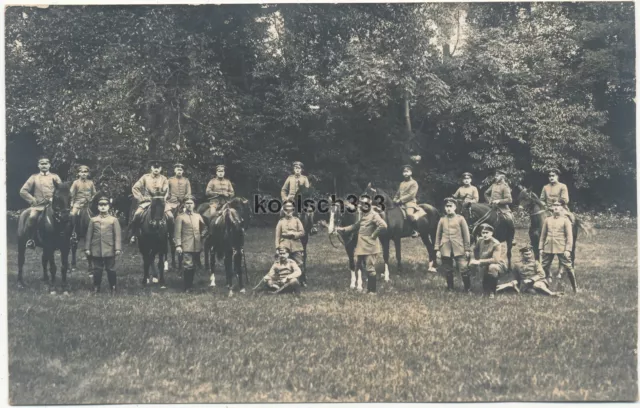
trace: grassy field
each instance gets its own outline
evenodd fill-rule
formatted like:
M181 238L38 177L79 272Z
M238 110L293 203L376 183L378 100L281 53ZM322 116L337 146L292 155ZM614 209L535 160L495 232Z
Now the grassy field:
M17 259L14 243L9 250L8 281L10 399L12 404L260 402L272 401L349 402L381 401L630 400L637 399L637 243L635 230L598 230L596 236L578 241L577 277L583 292L555 299L528 295L500 295L494 300L460 293L446 294L443 276L426 273L427 253L416 240L404 239L404 271L400 276L391 268L392 283L380 285L377 297L348 291L349 277L344 250L331 248L325 231L312 239L309 249L309 287L301 297L246 294L228 298L223 288L224 274L218 274L219 288L208 290L203 273L198 274L199 289L193 294L180 293L181 280L170 271L168 289L140 287L141 261L134 247L128 245L118 263L119 295L93 295L84 260L71 275L71 296L50 295L39 281L41 274L39 257L30 251L25 271L28 288L20 291L15 286ZM253 285L268 269L272 261L273 230L253 229L247 235L246 258ZM527 231L517 230L517 241L524 242ZM479 294L479 283L476 279L473 289Z

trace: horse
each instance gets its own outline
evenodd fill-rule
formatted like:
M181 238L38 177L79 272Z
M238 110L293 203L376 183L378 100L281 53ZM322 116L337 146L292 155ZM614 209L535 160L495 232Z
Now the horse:
M315 190L304 186L300 186L297 193L301 211L297 212L298 202L293 202L297 213L296 215L300 220L303 226L304 234L300 239L300 241L303 247L303 265L301 265L302 275L301 284L306 285L306 273L307 251L307 246L309 241L309 237L317 232L314 224L315 210L310 208L308 209L304 207L305 200L312 198Z
M87 230L91 219L94 215L92 208L94 208L94 199L99 195L96 195L82 207L77 218L76 224L73 230L71 242L71 270L76 271L76 262L77 258L76 255L79 239L82 239L86 237ZM87 257L88 266L88 270L91 274L93 268L91 257Z
M476 242L478 237L481 235L481 229L477 227L484 223L491 225L494 229L494 238L501 242L505 242L507 250L506 252L508 268L508 271L511 271L512 248L515 235L515 227L514 223L506 219L498 213L498 210L493 208L488 204L464 202L461 200L457 200L458 204L456 208L460 208L460 213L465 219L469 227L472 242Z
M178 261L176 264L176 248L174 239L169 239L169 243L171 252L171 265L172 269L176 269L177 264L177 269L179 274L182 268L183 258L182 254L178 254ZM183 207L183 203L179 203L178 207L171 209L173 216L174 221L182 211ZM165 271L169 270L168 269L167 261L165 261ZM170 235L172 235L174 231L170 231Z
M142 285L150 284L149 269L155 260L156 254L158 257L159 284L165 289L164 271L164 260L168 251L167 247L168 243L168 232L171 227L164 212L165 204L165 197L156 195L152 197L149 207L143 212L140 222L140 235L138 241L138 247L143 259L143 274ZM154 270L154 284L157 275Z
M354 252L357 242L358 232L340 234L338 236L343 245L348 257L351 274L351 281L350 288L361 291L363 283L362 278L361 265L356 265ZM338 212L338 204L333 204L330 208L330 215L328 227L329 238L333 247L338 248L333 243L331 237L336 227L346 227L354 224L357 220L358 216L354 209L350 211L343 208Z
M250 212L247 199L235 197L218 209L217 213L209 220L204 219L208 226L208 231L204 243L205 268L210 270L210 286L215 288L215 262L224 258L226 278L226 285L229 291L229 296L233 295L233 273L237 274L239 293L246 293L242 273L242 263L244 259L244 241L245 231L249 223Z
M539 244L543 222L547 217L553 215L546 208L546 207L535 193L528 189L522 187L518 197L518 201L521 208L528 212L531 221L529 231L530 242L532 246L536 260L540 260ZM571 252L571 262L573 267L575 262L576 245L579 231L583 231L586 236L590 236L593 231L592 227L587 222L581 221L576 216L575 221L572 225L573 239L573 244Z
M52 199L46 205L36 222L36 232L35 241L37 246L43 248L42 259L43 274L42 281L49 282L46 265L49 265L49 272L51 276L50 287L51 294L55 294L56 267L55 262L55 251L60 250L62 263L61 270L62 280L60 288L64 294L68 294L67 281L67 272L69 268L68 259L71 245L72 223L70 212L70 182L59 184L54 182L54 191ZM26 229L26 223L31 209L26 209L20 216L18 224L18 287L24 287L23 274L23 268L25 261L26 243L29 238Z

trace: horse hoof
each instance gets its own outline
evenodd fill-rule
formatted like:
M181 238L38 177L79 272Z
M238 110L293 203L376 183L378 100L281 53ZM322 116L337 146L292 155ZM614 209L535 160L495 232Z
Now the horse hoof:
M363 288L359 286L358 288L357 286L357 292L363 292Z
M153 283L157 283L160 281L158 279L154 277L152 280Z
M161 285L160 288L161 289L165 289L168 288L164 285Z
M242 288L239 293L241 294L245 294L246 293L246 289L244 288Z
M231 289L228 294L228 297L233 297L233 292Z
M437 273L437 269L432 267L428 269L428 272L433 273Z
M63 295L68 296L70 295L69 291L65 290L63 293Z
M51 290L50 293L51 295L55 295L58 293L54 290Z

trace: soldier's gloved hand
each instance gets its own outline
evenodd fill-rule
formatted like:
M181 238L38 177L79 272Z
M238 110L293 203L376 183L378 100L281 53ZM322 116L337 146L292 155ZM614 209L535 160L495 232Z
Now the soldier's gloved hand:
M121 254L121 250L116 250L115 253L116 256L120 256Z
M181 246L177 246L176 248L176 252L179 254L182 254L183 252L183 250Z
M471 251L465 251L465 255L467 259L469 259L471 255L470 252Z
M564 256L568 259L570 259L571 254L570 251L564 251Z
M87 256L91 256L91 251L89 250L85 250L86 257Z
M438 251L436 251L436 258L441 258L441 253L438 249Z

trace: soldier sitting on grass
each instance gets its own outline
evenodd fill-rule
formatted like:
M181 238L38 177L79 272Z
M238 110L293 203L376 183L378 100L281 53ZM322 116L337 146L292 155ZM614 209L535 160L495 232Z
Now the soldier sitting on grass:
M550 290L549 285L545 277L545 273L540 263L535 260L533 249L529 246L524 246L520 251L522 258L520 264L515 266L514 273L516 280L498 286L496 292L506 292L511 291L535 294L538 293L550 296L559 296L565 294L561 292L554 292Z
M274 263L268 273L263 280L267 287L274 293L293 293L299 296L300 290L300 284L298 280L302 273L296 262L290 259L289 258L289 251L287 247L283 246L279 246L276 253L278 258Z

